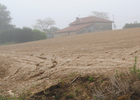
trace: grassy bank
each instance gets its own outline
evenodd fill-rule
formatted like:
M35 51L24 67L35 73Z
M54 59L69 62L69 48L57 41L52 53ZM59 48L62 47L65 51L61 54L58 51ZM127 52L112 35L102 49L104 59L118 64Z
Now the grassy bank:
M69 76L59 80L58 84L55 85L45 89L37 93L32 94L32 88L29 90L18 96L14 96L12 97L7 95L5 96L0 96L0 100L139 100L140 98L140 69L137 69L137 65L136 67L137 61L137 57L135 57L134 67L133 65L130 69L129 67L129 72L123 72L123 73L118 70L115 71L113 75L105 76L101 74L100 75L94 74L95 73L89 75L83 76L81 74L77 73L71 73ZM43 84L39 84L34 87L34 88L38 88L42 86L43 86ZM1 93L2 95L2 90Z

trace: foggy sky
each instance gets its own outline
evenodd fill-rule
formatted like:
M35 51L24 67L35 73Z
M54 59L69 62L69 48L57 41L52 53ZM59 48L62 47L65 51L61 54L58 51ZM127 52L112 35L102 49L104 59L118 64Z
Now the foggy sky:
M11 13L11 17L13 18L12 23L18 27L24 27L24 26L33 28L31 27L34 25L35 25L37 19L44 19L49 17L56 21L56 25L53 25L61 29L67 27L69 23L74 21L76 18L77 17L86 17L90 15L92 11L107 12L108 12L110 16L110 20L113 20L113 15L114 13L115 22L117 29L121 29L125 24L126 23L132 23L135 21L136 21L140 22L140 0L0 0L0 4L7 6L7 11L8 9Z

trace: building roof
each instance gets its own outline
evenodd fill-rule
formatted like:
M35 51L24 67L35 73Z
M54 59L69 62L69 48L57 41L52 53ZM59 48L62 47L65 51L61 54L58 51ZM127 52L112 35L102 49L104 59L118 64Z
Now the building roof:
M67 32L71 32L76 31L85 27L92 25L94 23L90 23L86 24L82 24L68 27L57 31L54 33L60 33Z
M91 17L78 18L78 16L75 21L70 24L70 26L80 24L87 23L100 22L108 23L112 23L113 21L108 20L97 17L93 16L89 16Z
M112 23L113 21L108 20L100 18L94 16L90 16L90 17L79 18L77 17L75 21L71 23L69 27L65 28L55 32L55 33L59 33L70 32L76 31L80 29L91 25L97 22L100 23Z

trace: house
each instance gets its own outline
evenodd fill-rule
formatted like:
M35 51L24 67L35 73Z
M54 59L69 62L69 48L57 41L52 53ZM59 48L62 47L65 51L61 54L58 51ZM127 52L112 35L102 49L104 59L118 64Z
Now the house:
M112 25L113 21L108 20L100 18L94 16L90 16L90 17L79 18L77 17L75 21L68 25L70 26L68 27L55 32L54 35L55 38L60 37L71 35L80 34L88 33L92 32L103 31L108 30L112 30Z

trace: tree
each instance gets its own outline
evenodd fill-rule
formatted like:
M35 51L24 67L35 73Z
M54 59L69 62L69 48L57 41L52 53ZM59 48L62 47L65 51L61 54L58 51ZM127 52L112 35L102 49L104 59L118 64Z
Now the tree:
M8 11L6 6L0 4L0 31L5 30L11 28L15 27L14 26L10 24L12 19L10 16L10 12Z
M128 28L133 28L140 27L140 22L139 24L136 20L134 23L129 23L131 24L127 23L125 24L123 28L123 29Z
M36 25L33 26L34 29L37 29L42 31L43 32L47 33L48 29L50 26L55 24L55 21L50 18L47 18L43 20L39 19L35 21L37 21Z
M47 37L50 38L54 38L53 32L54 34L54 32L59 30L59 28L55 27L50 27L47 31Z
M26 27L21 28L23 29L19 28L13 28L1 31L0 32L0 44L7 44L20 43L32 41L41 40L46 39L46 34L44 32L37 30L31 30L33 29Z
M105 19L109 19L109 14L105 12L100 12L95 11L91 12L94 16Z
M33 37L33 41L38 40L42 40L47 38L45 33L39 30L32 30L33 34L34 33Z

